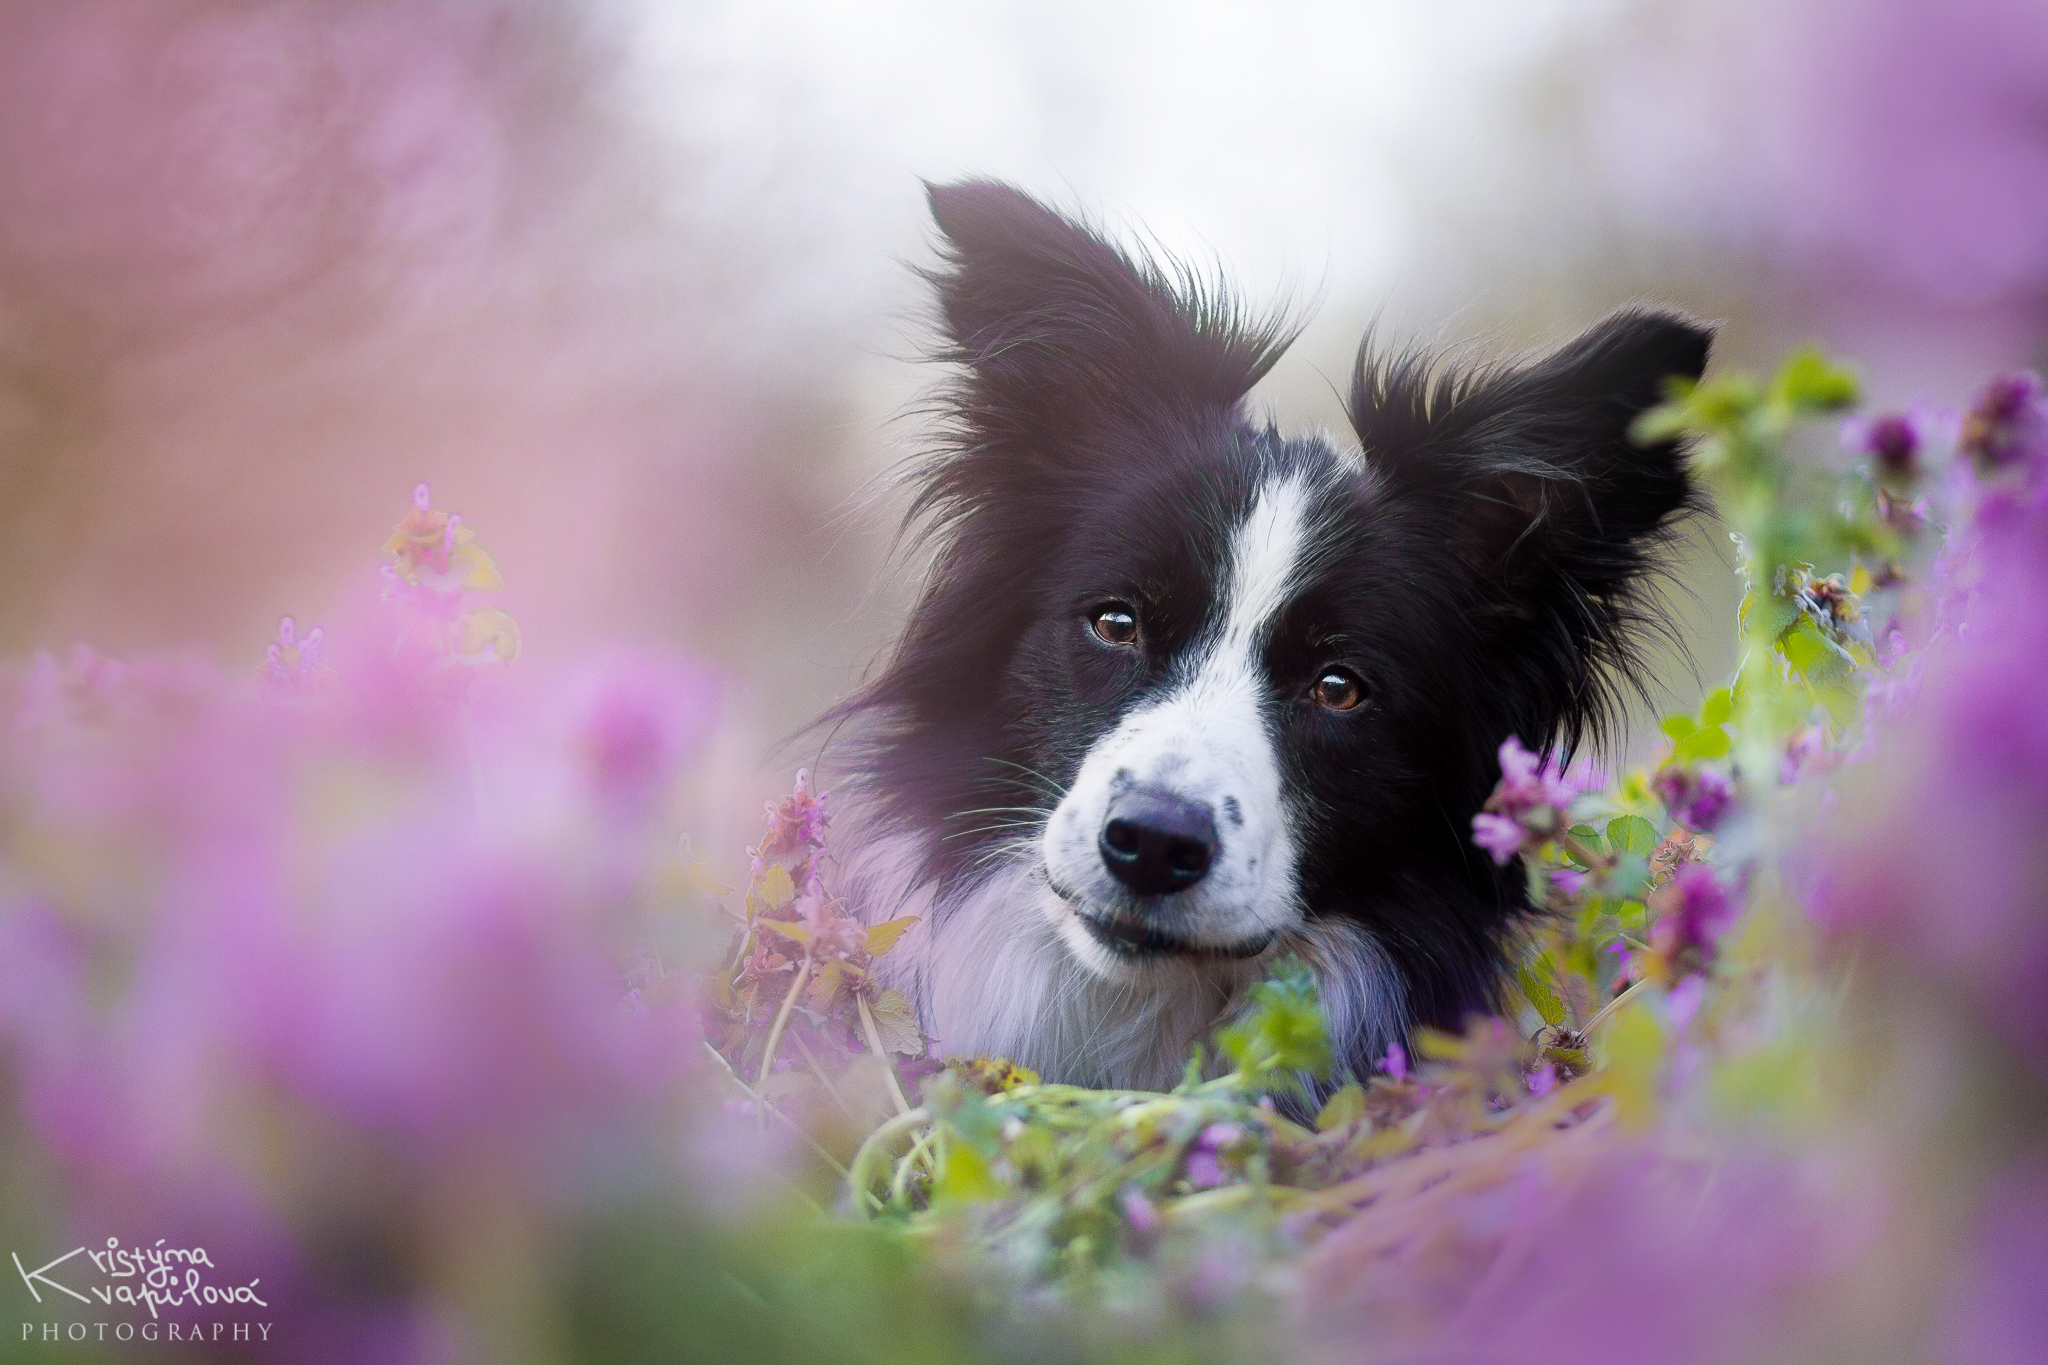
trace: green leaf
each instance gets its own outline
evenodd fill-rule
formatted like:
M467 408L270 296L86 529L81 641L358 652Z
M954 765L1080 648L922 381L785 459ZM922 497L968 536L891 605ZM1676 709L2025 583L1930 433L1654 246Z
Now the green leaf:
M1672 758L1677 763L1689 763L1726 757L1731 752L1732 744L1730 735L1724 727L1716 725L1699 729L1681 739L1674 747Z
M1772 384L1773 398L1797 410L1805 412L1830 412L1851 406L1857 401L1859 386L1854 373L1829 361L1819 349L1809 346L1793 352L1781 367Z
M1733 719L1733 692L1727 687L1713 689L1703 700L1699 712L1699 720L1702 726L1718 726Z
M1655 848L1659 839L1655 827L1645 818L1635 815L1623 815L1609 822L1606 830L1607 840L1615 851L1647 857Z
M1607 1026L1604 1077L1606 1087L1615 1100L1617 1113L1625 1132L1642 1132L1654 1117L1658 1106L1658 1082L1664 1062L1665 1044L1662 1027L1640 1002L1633 1001L1623 1007Z
M922 1056L925 1051L925 1040L920 1030L914 1008L908 998L894 989L884 991L870 1010L885 1051L910 1056Z
M1334 1093L1316 1116L1316 1126L1319 1131L1327 1132L1355 1122L1363 1118L1365 1113L1365 1093L1356 1082L1349 1082Z
M1695 430L1695 420L1688 404L1678 401L1661 405L1646 411L1636 418L1629 431L1630 439L1639 446L1657 445L1674 440Z
M905 931L919 919L915 916L904 916L868 928L864 935L864 948L871 957L883 957L894 947Z
M1523 966L1518 973L1518 980L1524 995L1546 1024L1552 1027L1562 1026L1568 1018L1568 1012L1563 1002L1551 985L1528 966Z
M755 887L752 897L760 908L776 910L787 904L795 896L795 888L787 870L778 865L770 868L764 873Z
M846 968L844 963L835 959L827 963L815 976L806 994L805 1004L810 1008L821 1013L829 1013L836 1004L840 989L845 984Z
M1650 877L1647 855L1629 852L1621 855L1616 866L1609 872L1607 890L1610 897L1623 901L1640 898L1649 887Z
M1681 713L1675 713L1664 717L1660 723L1660 730L1669 738L1675 741L1682 739L1696 730L1697 723L1692 716Z
M1269 978L1250 988L1250 1009L1241 1019L1218 1030L1215 1037L1220 1048L1235 1064L1239 1080L1250 1087L1268 1089L1293 1089L1299 1086L1296 1071L1327 1077L1333 1063L1325 1023L1316 996L1314 980L1303 963L1291 956L1276 963Z
M1001 1199L1007 1192L1004 1183L996 1177L989 1163L972 1144L957 1137L946 1145L946 1155L933 1190L934 1201L981 1202Z
M760 927L784 936L801 945L808 946L812 941L812 934L809 928L801 924L790 922L763 919L758 922Z

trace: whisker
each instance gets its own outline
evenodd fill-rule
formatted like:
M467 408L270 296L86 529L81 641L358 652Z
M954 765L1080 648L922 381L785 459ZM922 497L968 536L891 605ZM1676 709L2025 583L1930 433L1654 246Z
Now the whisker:
M984 762L1012 769L1038 784L1040 790L1051 796L1055 802L1065 797L1067 790L1066 786L1047 775L1028 765L993 756L983 755ZM997 781L1007 781L1013 784L1022 785L1017 778L998 778Z

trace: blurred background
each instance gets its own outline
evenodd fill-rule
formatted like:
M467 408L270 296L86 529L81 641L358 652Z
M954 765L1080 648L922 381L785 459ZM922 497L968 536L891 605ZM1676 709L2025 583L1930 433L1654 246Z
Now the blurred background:
M310 625L377 564L376 549L421 479L496 553L530 658L563 660L615 639L701 654L726 672L725 724L708 780L740 799L702 817L699 847L736 851L797 757L765 761L771 745L853 687L893 634L914 576L886 558L902 500L880 477L918 447L927 303L913 268L931 260L920 178L1000 175L1138 241L1221 267L1254 302L1290 302L1310 326L1256 396L1288 425L1341 427L1339 397L1360 333L1509 349L1552 344L1629 299L1668 301L1725 322L1719 364L1760 367L1788 345L1813 339L1857 359L1880 403L1927 393L1957 402L1984 374L2036 360L2048 306L2048 8L2033 0L1865 0L1171 4L615 0L340 4L323 0L0 0L0 660L83 638L116 655L199 643L231 671L256 668L284 613ZM1727 671L1734 586L1725 539L1708 526L1693 538L1673 604L1696 659L1667 668L1675 705Z

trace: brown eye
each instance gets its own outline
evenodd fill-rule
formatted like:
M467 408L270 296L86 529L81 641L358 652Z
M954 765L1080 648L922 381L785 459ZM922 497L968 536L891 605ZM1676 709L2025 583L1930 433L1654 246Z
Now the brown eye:
M1353 711L1363 703L1365 693L1363 684L1355 675L1344 669L1332 668L1324 671L1311 689L1311 699L1325 710L1341 713Z
M1135 611L1126 603L1112 601L1097 608L1090 619L1091 627L1096 636L1104 642L1113 646L1128 647L1137 644L1139 632Z

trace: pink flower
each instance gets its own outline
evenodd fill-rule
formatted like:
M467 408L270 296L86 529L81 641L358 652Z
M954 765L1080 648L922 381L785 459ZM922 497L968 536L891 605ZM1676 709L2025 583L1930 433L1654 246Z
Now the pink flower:
M1651 787L1664 801L1674 820L1688 829L1699 832L1710 832L1723 822L1736 802L1734 788L1727 776L1714 768L1703 766L1693 770L1673 766L1662 769L1652 778Z
M1223 1183L1227 1174L1221 1163L1222 1150L1242 1137L1244 1132L1237 1125L1224 1123L1211 1125L1203 1130L1190 1148L1186 1161L1187 1177L1198 1188L1209 1188Z
M1532 839L1538 843L1554 835L1565 822L1565 811L1580 793L1605 786L1605 774L1582 762L1560 772L1553 757L1532 754L1515 735L1508 737L1497 751L1503 776L1473 823L1473 840L1488 851L1498 865L1504 865Z
M1670 990L1665 999L1665 1010L1674 1030L1682 1034L1687 1025L1697 1012L1704 998L1705 984L1703 976L1694 974L1688 976Z
M1474 842L1489 852L1497 865L1504 866L1520 852L1526 835L1522 827L1516 820L1506 816L1481 813L1472 818Z
M1661 915L1653 931L1652 942L1674 979L1702 969L1713 958L1716 941L1738 919L1742 905L1721 883L1710 866L1700 863L1689 863L1679 868L1671 882L1652 896L1652 905Z
M1498 754L1503 777L1488 804L1488 808L1518 818L1533 809L1545 806L1562 808L1581 792L1604 784L1604 780L1588 766L1574 765L1569 771L1559 772L1553 759L1535 754L1525 748L1517 737L1511 736L1500 746Z
M815 892L797 899L796 906L812 936L808 947L815 958L853 958L865 951L865 927L848 914L844 901L829 899Z
M824 828L828 818L826 811L827 794L819 793L814 796L805 790L807 772L798 770L793 796L767 806L770 821L768 834L755 853L757 863L794 856L825 845Z
M2048 400L2041 377L2030 370L1992 380L1980 391L1963 420L1958 449L1973 460L1981 474L1988 474L2018 464L2035 465L2048 459Z
M1903 412L1872 417L1852 416L1843 423L1840 434L1843 447L1851 453L1871 457L1873 475L1883 487L1903 490L1921 477L1928 451L1953 444L1960 433L1961 417L1954 410L1920 401Z
M1121 1192L1120 1201L1127 1220L1133 1231L1141 1235L1151 1232L1157 1223L1156 1211L1152 1203L1142 1192L1135 1188L1127 1188Z

